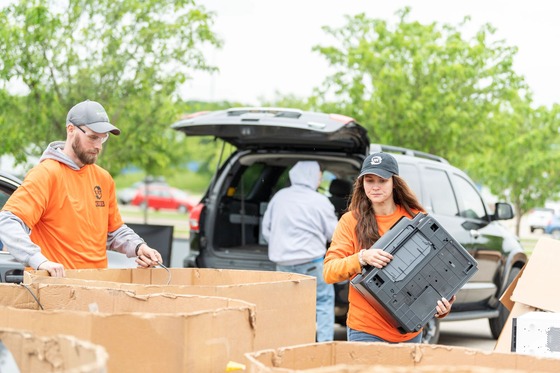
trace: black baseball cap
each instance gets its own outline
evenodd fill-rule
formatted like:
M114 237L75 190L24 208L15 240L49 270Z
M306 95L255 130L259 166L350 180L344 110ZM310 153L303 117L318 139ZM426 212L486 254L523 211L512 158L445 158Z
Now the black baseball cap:
M102 105L94 101L87 100L77 104L69 110L67 117L66 125L71 124L78 126L83 125L98 133L105 133L110 132L115 135L119 135L121 131L109 122L108 116Z
M373 153L366 157L362 165L361 171L358 177L368 174L374 174L383 178L386 179L399 174L399 170L397 162L395 158L391 154L382 152L376 152L378 153Z

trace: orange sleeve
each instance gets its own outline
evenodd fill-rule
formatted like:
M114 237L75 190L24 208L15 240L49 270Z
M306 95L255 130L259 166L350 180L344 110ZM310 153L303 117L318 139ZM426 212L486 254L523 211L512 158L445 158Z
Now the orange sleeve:
M361 266L359 262L358 255L360 249L357 245L357 239L355 229L357 222L351 212L347 212L341 217L333 235L332 243L327 251L324 262L323 276L326 283L335 283L348 280L361 271Z

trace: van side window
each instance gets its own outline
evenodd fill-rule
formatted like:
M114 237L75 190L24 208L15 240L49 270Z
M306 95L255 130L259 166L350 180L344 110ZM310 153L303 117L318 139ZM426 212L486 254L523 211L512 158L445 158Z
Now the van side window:
M433 168L426 168L424 171L427 192L429 196L429 201L434 213L449 216L459 216L459 211L456 200L450 180L445 171Z
M416 195L419 200L423 199L422 198L422 194L420 178L419 174L418 169L415 165L409 164L403 162L399 164L399 174L407 183Z
M234 198L240 200L244 200L249 198L254 189L254 188L258 186L258 182L261 177L263 171L265 167L265 165L261 163L255 163L245 169L240 177L237 181L235 187L235 192L233 195Z
M453 177L454 182L457 188L457 192L460 206L460 214L462 217L474 219L484 219L487 214L482 200L477 190L466 180L462 177L454 174Z

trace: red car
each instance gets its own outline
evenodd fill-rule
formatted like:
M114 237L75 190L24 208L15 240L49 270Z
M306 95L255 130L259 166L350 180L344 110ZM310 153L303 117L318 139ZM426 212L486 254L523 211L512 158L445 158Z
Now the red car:
M176 188L164 185L154 185L148 187L147 200L145 194L147 189L143 188L139 188L134 198L132 199L131 204L135 206L148 207L156 210L165 209L172 209L182 213L190 212L194 206L198 203L198 200L185 192Z

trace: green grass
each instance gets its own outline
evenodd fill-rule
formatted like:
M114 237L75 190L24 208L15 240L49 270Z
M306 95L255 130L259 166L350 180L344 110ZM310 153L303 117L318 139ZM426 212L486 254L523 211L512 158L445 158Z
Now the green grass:
M520 240L522 245L525 250L525 253L529 256L530 256L538 240L537 238L521 238Z

